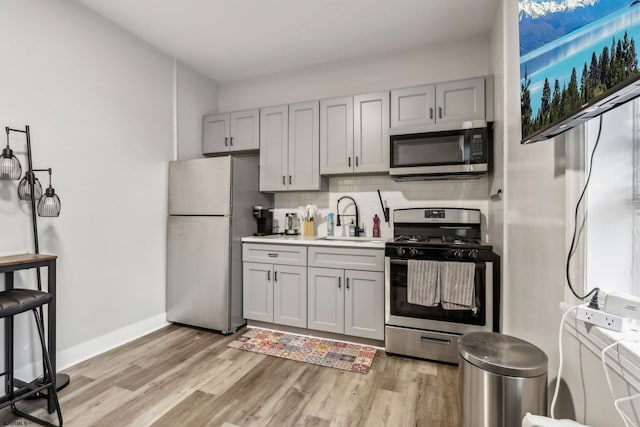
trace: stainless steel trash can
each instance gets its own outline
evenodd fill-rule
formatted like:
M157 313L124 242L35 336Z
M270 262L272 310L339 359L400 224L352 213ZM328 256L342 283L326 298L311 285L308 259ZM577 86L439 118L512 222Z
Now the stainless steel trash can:
M461 413L461 427L507 427L520 426L527 411L538 415L547 415L547 355L535 346L521 339L499 333L483 332L472 332L461 337L459 345L459 378Z

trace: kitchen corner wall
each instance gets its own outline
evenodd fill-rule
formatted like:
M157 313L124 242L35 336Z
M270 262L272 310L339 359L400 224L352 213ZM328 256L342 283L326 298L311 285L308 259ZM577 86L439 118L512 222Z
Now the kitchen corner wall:
M346 176L329 178L329 192L304 192L276 193L275 200L274 221L280 228L281 233L284 229L285 212L296 212L298 205L316 204L321 212L321 219L315 224L317 236L326 236L326 220L328 212L333 212L336 221L336 203L339 198L346 195L353 197L358 206L361 221L364 225L366 236L372 237L373 217L377 214L380 219L381 237L390 237L394 234L390 223L385 225L383 213L377 191L379 189L386 206L390 208L391 223L394 209L413 207L459 207L480 209L483 214L482 231L487 231L487 210L488 178L457 180L442 180L407 182L396 182L387 176ZM340 204L340 214L352 215L355 211L350 200L343 200ZM346 227L335 227L334 236L347 236ZM353 218L347 217L342 219L345 225L349 224Z
M57 329L58 363L61 368L102 352L165 324L165 282L168 161L175 157L176 125L180 124L181 156L191 156L200 146L201 116L217 105L217 86L180 65L181 81L176 85L175 60L76 2L63 0L2 0L0 8L0 126L31 127L34 168L53 168L53 184L63 203L60 218L38 218L41 253L57 254ZM0 181L0 255L32 252L33 248L29 205L17 199L17 181ZM16 320L17 367L24 367L40 357L34 328L27 315ZM26 169L26 144L22 134L11 134L11 146ZM35 287L35 272L23 271L16 275L16 286ZM204 90L209 107L194 91ZM174 96L181 89L183 93L179 107ZM39 175L44 186L47 182L47 175ZM190 122L187 118L196 115L198 119ZM177 118L178 109L185 115Z

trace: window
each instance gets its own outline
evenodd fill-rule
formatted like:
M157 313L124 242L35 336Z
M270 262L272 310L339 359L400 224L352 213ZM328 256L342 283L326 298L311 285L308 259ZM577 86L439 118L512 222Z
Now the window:
M597 286L604 290L636 294L640 295L640 192L640 101L635 100L609 111L602 116L602 131L593 163L593 169L589 187L585 196L586 218L583 234L585 253L585 289L589 290ZM597 137L600 118L596 118L587 123L585 129L587 145L584 162L588 165Z

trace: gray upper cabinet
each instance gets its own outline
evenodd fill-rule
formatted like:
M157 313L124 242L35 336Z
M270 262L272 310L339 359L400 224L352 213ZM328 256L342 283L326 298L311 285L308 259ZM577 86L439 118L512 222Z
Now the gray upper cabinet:
M260 138L261 144L260 167L260 191L266 191L321 190L326 183L320 176L319 121L319 101L314 101L260 109Z
M328 175L357 173L384 173L389 171L389 92L378 92L376 93L322 100L320 107L320 130L321 174Z
M487 119L487 99L486 80L483 76L469 79L391 90L391 128L441 124Z
M260 164L260 191L285 191L289 188L287 182L288 168L288 106L287 105L260 109L260 131L261 149L259 162Z
M389 117L389 91L354 96L354 172L360 173L381 172L389 172L389 130L390 126Z
M353 136L353 96L325 99L320 101L320 172L324 175L352 173L354 169Z
M254 109L245 111L205 116L203 118L203 133L202 150L203 154L223 154L236 151L259 150L259 109Z

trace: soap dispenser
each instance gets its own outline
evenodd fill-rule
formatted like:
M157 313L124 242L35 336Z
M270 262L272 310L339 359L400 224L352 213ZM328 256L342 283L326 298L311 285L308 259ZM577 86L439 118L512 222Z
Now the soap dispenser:
M354 221L352 218L351 222L348 227L348 233L349 237L355 237L356 233L356 227L354 223Z
M327 236L330 237L334 236L334 226L333 213L329 213L327 217Z
M373 220L373 227L372 232L373 237L380 237L380 218L375 214Z

